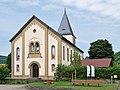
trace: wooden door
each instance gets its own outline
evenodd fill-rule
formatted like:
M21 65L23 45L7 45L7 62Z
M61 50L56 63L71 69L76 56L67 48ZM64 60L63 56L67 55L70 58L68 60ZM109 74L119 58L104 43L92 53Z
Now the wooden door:
M34 64L33 67L33 77L38 77L39 75L39 69L37 64Z

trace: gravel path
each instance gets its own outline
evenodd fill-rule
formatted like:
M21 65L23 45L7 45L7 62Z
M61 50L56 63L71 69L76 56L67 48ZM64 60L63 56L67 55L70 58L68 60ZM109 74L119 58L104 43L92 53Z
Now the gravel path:
M27 85L0 85L0 90L29 90L24 87Z
M63 88L61 89L61 88L47 87L37 87L31 86L27 85L29 86L25 85L0 85L0 90L74 90L75 89L67 88Z
M120 82L119 84L116 90L120 90Z

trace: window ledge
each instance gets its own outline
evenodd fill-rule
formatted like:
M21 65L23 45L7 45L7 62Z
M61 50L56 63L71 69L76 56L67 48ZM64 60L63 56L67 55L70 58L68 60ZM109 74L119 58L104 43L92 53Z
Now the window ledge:
M28 54L28 58L42 58L41 53L37 52L33 53L34 52Z

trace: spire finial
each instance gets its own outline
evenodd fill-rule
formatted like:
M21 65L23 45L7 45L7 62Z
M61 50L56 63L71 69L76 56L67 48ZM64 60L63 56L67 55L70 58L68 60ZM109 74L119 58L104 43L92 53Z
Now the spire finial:
M64 13L66 13L66 8L64 8Z
M62 19L62 20L59 27L58 32L59 33L62 35L71 35L75 37L72 30L69 20L67 15L66 8L64 8L64 13Z

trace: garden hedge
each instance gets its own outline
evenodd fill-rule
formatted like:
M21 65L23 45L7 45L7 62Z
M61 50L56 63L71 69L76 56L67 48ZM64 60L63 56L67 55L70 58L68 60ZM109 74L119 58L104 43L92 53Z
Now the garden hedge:
M87 79L86 75L87 77L87 70L86 66L81 66L75 67L71 66L59 65L58 66L56 70L56 74L55 79L58 80L71 80L72 78L72 73L74 73L76 69L76 77L78 79ZM118 75L118 79L120 79L120 66L118 65L119 66L115 66L107 68L95 68L95 79L110 79L110 77L114 75Z

